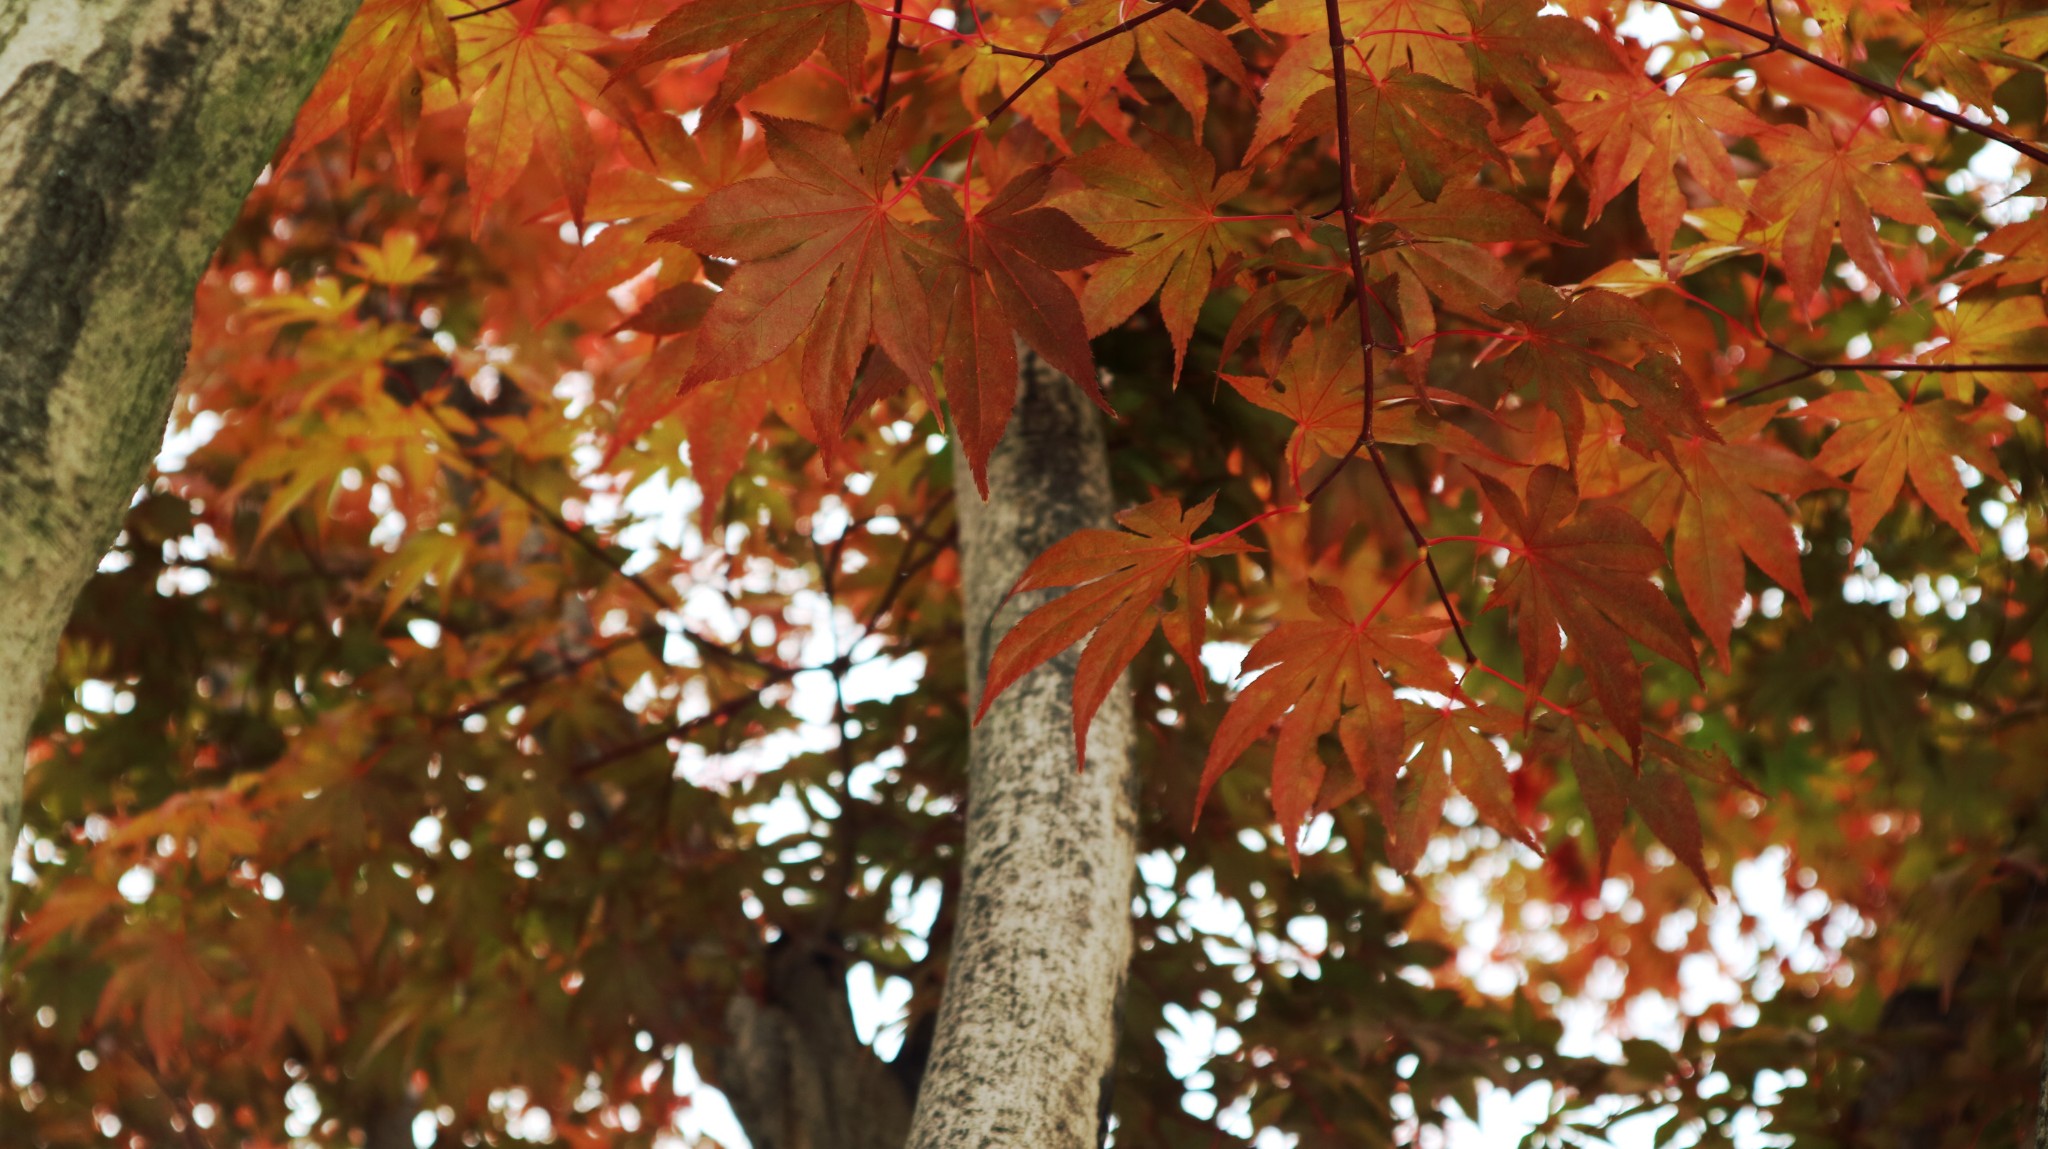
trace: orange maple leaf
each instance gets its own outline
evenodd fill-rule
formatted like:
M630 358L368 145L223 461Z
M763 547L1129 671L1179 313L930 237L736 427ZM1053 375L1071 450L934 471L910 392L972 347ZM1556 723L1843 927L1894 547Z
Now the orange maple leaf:
M1640 216L1659 252L1668 256L1687 205L1675 171L1681 163L1719 202L1741 206L1748 202L1722 137L1753 135L1763 129L1763 123L1730 96L1735 81L1692 77L1673 94L1649 79L1631 76L1620 93L1611 90L1615 77L1597 73L1598 98L1566 104L1561 113L1588 154L1588 222L1598 219L1607 204L1633 181L1637 183ZM1571 168L1568 158L1559 171Z
M1093 632L1076 671L1073 700L1077 762L1085 762L1086 736L1093 717L1120 674L1137 655L1157 623L1192 674L1198 697L1206 693L1199 656L1206 634L1209 579L1202 557L1247 553L1256 549L1234 535L1213 536L1198 543L1191 536L1213 511L1214 497L1185 511L1177 499L1162 499L1118 514L1117 520L1127 531L1096 529L1079 531L1046 550L1024 572L1010 594L1060 587L1078 588L1029 613L1002 639L991 659L975 720L979 722L996 696L1033 669ZM1172 592L1171 611L1159 608L1160 597Z
M953 423L979 489L987 497L986 463L1011 418L1018 382L1014 332L1105 409L1080 303L1055 272L1082 268L1122 253L1097 241L1065 212L1040 203L1051 184L1052 168L1039 165L1025 169L983 200L964 205L933 184L920 185L921 199L935 219L926 229L936 245L955 259L957 280L940 293L950 300L944 351L944 377ZM929 373L919 372L918 378L929 389Z
M1390 731L1398 728L1399 707L1386 672L1403 674L1403 684L1451 696L1459 689L1443 656L1422 636L1440 633L1446 624L1432 619L1383 619L1372 611L1357 615L1335 589L1311 583L1309 601L1314 619L1282 622L1249 650L1243 672L1264 671L1244 687L1215 731L1197 795L1197 812L1220 777L1276 724L1280 725L1273 753L1272 796L1275 812L1293 852L1298 831L1324 787L1326 768L1316 750L1317 740L1351 712L1352 734L1344 743L1356 787L1385 799L1394 793L1394 770L1406 756L1398 742L1389 750ZM1419 778L1426 798L1432 783ZM1432 807L1441 812L1440 797Z
M1839 426L1815 457L1814 466L1838 476L1854 472L1857 480L1848 498L1853 536L1859 546L1896 502L1908 478L1924 504L1974 546L1978 543L1969 521L1965 490L1953 462L1958 459L2003 482L2005 477L1989 447L1963 423L1969 409L1945 399L1907 403L1887 382L1865 377L1863 391L1835 391L1800 411L1806 419L1839 421Z
M712 100L702 108L704 118L715 118L737 100L766 83L792 71L822 47L827 64L851 85L860 83L869 37L868 17L856 0L782 0L768 5L756 0L688 0L655 23L639 46L615 70L612 80L652 63L710 53L730 46L724 75Z
M1663 548L1649 530L1627 512L1613 505L1580 502L1576 483L1568 472L1545 464L1529 475L1525 498L1492 476L1479 476L1489 505L1519 542L1488 603L1490 608L1513 608L1517 618L1531 703L1553 672L1561 652L1560 633L1570 640L1572 660L1583 670L1603 711L1633 751L1641 745L1642 674L1629 645L1630 638L1698 675L1696 656L1684 620L1649 575L1664 565Z
M1129 252L1104 262L1093 270L1081 298L1091 334L1099 334L1117 326L1157 293L1161 316L1175 348L1174 380L1180 377L1194 326L1219 270L1247 250L1244 223L1219 218L1219 208L1248 187L1252 173L1241 171L1217 176L1214 158L1201 146L1161 137L1149 151L1115 144L1091 149L1067 165L1087 182L1088 189L1062 197L1059 202L1104 242Z
M900 117L891 116L864 137L857 152L839 133L801 121L762 116L769 154L780 174L738 182L716 190L679 222L655 231L652 238L743 261L730 276L702 322L697 354L684 383L688 385L730 377L763 365L803 337L802 386L812 419L822 434L839 434L850 419L854 377L872 341L905 372L922 371L931 361L931 322L923 277L909 257L917 238L890 210L900 200L891 178L894 158L901 151Z
M1941 225L1922 198L1922 190L1908 168L1890 163L1906 152L1907 144L1870 132L1855 133L1847 142L1839 142L1816 121L1800 128L1784 127L1763 137L1761 147L1774 166L1759 180L1753 201L1756 214L1769 224L1783 225L1781 243L1786 275L1796 297L1803 303L1815 296L1825 275L1838 228L1847 257L1895 297L1906 294L1881 246L1873 222L1874 212L1908 223L1940 229Z
M604 70L590 54L610 46L612 37L582 23L540 23L541 6L535 4L523 18L503 10L464 24L461 43L464 75L485 77L478 86L465 141L474 217L480 220L486 206L508 192L531 161L537 156L562 186L575 221L582 223L597 152L584 112L585 105L605 107Z

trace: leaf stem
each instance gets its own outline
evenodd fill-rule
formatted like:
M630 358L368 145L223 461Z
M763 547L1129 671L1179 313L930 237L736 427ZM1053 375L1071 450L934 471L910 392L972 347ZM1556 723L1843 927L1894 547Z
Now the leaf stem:
M1423 565L1427 559L1427 554L1421 554L1408 562L1396 575L1386 590L1374 604L1358 625L1361 630L1371 624L1383 610L1394 595L1416 569Z
M1523 694L1525 698L1539 702L1553 711L1582 725L1597 725L1589 718L1570 707L1552 700L1540 693L1532 690L1525 684L1503 673L1480 661L1474 660L1471 664L1471 668L1489 676Z
M1453 535L1428 538L1427 545L1432 548L1440 544L1451 543L1468 543L1515 552L1521 549L1505 541L1479 536Z

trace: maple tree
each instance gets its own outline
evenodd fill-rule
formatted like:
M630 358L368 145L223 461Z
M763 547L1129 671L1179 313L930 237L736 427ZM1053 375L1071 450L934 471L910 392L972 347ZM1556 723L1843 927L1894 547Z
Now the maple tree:
M1720 1144L1753 1130L1853 1145L2015 1140L2030 1128L2048 999L2039 977L2048 741L2042 387L2048 380L2048 233L2038 212L2048 19L2019 3L1522 0L803 0L365 0L200 287L172 457L150 479L73 617L29 744L28 869L1 1005L16 1070L0 1132L26 1144L391 1144L431 1127L443 1143L651 1144L692 1105L679 1065L724 1085L757 1145L784 1143L752 1089L734 1002L755 1002L868 1077L853 1108L901 1136L950 989L972 800L961 764L977 721L1047 666L1072 679L1057 769L1089 768L1091 728L1112 697L1133 699L1142 885L1110 1106L1118 1144L1205 1145L1274 1128L1310 1144L1408 1144L1493 1085L1548 1088L1535 1139L1567 1145L1638 1113ZM1062 374L1106 426L1118 525L1069 534L1023 570L1008 632L966 638L959 500L985 497L1034 363ZM1562 1002L1603 1001L1613 1016L1685 995L1748 946L1663 1044L1633 1039L1601 1055L1561 1038ZM849 964L907 994L900 1055L882 1068L843 1017ZM1775 857L1801 927L1783 936L1735 875ZM1185 1067L1169 1029L1223 1035Z

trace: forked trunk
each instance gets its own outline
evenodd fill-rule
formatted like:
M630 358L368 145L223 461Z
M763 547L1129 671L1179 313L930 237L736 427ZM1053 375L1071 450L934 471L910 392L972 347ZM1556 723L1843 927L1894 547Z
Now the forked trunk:
M957 930L931 1056L922 1081L909 1142L913 1149L976 1147L1078 1149L1100 1145L1106 1123L1122 991L1132 945L1130 913L1135 871L1136 821L1131 755L1132 701L1127 690L1114 690L1091 726L1086 772L1076 770L1070 705L1078 648L1031 672L996 701L972 736L967 834ZM972 688L977 697L994 644L1046 593L1005 597L1030 560L1076 529L1109 526L1112 501L1100 418L1079 389L1022 347L1017 415L989 464L990 496L984 504L962 465L958 498L966 644Z
M111 542L161 435L188 346L196 282L327 60L358 0L0 0L0 441L0 866L8 866L22 825L26 738L74 598ZM0 939L10 919L11 881L0 871Z

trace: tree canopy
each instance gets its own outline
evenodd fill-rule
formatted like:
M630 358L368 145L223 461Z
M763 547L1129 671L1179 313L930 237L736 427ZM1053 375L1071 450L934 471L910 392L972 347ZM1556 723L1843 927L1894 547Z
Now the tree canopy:
M1010 420L1026 351L1065 374L1105 412L1120 527L1074 535L1039 558L1017 589L1060 591L996 645L987 695L1077 644L1076 738L1127 667L1138 704L1144 861L1113 1111L1118 1145L1209 1146L1275 1129L1309 1145L1411 1144L1490 1084L1551 1088L1539 1143L1574 1144L1639 1111L1686 1144L1763 1133L1839 1145L2012 1143L2031 1129L2047 1009L2048 602L2042 388L2048 380L2048 215L2038 214L2048 19L2024 3L1525 0L798 0L367 0L203 284L172 442L72 621L31 742L28 829L6 972L0 1139L25 1145L362 1144L382 1122L423 1120L448 1144L652 1145L683 1108L678 1062L714 1078L730 1000L757 991L775 947L800 940L899 988L910 1059L942 994L959 878L967 730L952 475L980 476ZM1571 1007L1616 1019L1619 1055L1558 1046ZM1785 873L1789 908L1730 886L1739 865ZM1636 1036L1663 1009L1669 1042Z

